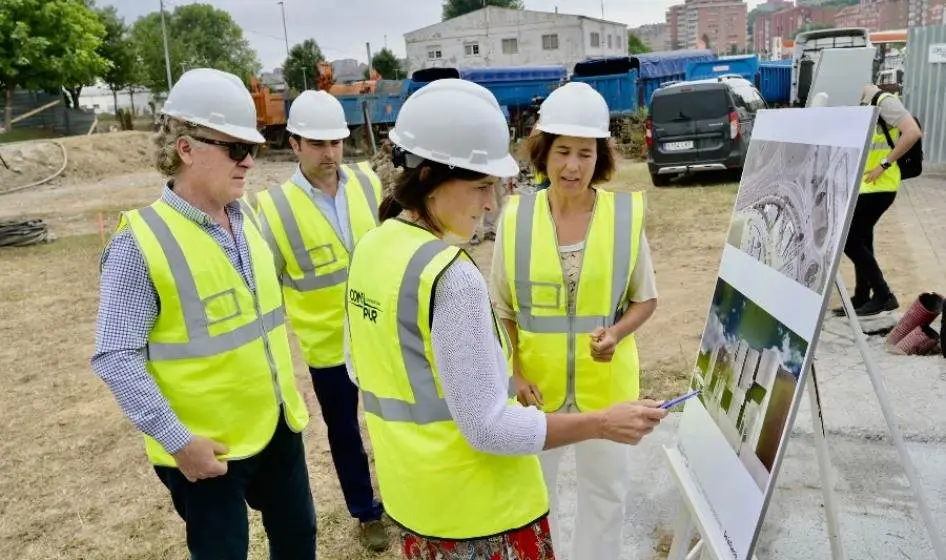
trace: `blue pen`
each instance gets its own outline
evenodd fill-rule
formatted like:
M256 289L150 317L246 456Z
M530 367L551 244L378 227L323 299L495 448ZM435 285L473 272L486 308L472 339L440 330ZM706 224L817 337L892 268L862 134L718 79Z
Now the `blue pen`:
M669 409L687 400L700 394L701 392L700 390L696 390L689 393L680 396L668 401L666 401L658 407L664 409Z

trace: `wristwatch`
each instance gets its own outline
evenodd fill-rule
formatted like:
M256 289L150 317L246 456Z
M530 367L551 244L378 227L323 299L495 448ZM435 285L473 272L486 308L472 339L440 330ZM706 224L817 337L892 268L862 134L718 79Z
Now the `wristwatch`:
M892 165L892 163L890 162L885 158L880 161L879 165L884 169L889 169Z

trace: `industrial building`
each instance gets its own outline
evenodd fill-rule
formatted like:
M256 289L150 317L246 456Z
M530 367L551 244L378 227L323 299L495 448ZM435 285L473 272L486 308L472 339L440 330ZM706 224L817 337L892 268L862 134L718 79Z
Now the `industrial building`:
M562 65L571 68L578 62L594 57L627 55L627 28L625 24L577 15L510 9L491 6L405 34L406 51L410 69L440 67L485 67L508 66Z

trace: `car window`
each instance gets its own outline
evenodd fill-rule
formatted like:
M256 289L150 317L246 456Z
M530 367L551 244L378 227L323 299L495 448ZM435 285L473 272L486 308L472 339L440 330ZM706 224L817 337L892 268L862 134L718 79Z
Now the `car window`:
M750 105L753 109L754 112L767 108L766 102L758 92L755 88L750 88L749 91L751 95L752 99Z
M678 91L654 96L651 111L652 119L656 122L669 122L677 120L702 120L723 117L729 113L730 109L729 97L723 88L702 90Z
M761 109L765 109L765 102L753 87L748 87L734 88L734 96L737 100L737 106L745 107L749 112L754 113Z

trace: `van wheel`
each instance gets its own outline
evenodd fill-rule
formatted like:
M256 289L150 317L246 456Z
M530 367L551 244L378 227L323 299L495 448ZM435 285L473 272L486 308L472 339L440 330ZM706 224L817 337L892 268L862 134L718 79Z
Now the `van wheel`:
M671 178L669 175L662 175L651 173L652 184L657 187L669 186Z

